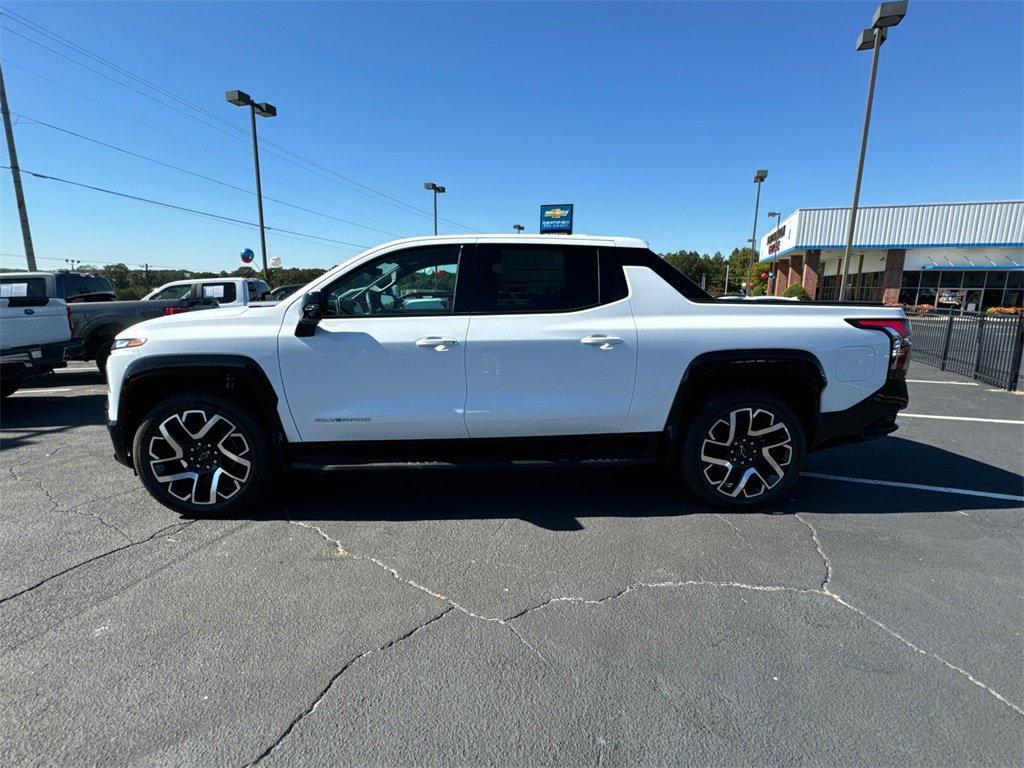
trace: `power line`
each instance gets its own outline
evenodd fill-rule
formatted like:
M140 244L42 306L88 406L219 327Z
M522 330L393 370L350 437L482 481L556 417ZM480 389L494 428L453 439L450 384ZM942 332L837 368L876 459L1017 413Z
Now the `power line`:
M160 92L192 109L210 117L241 133L232 134L220 127L211 125L204 120L165 103L149 94L99 71L85 63L70 57L7 27L0 27L118 84L219 131L239 140L249 140L243 130L235 124L176 94L102 57L17 13L4 8L3 12L16 22L24 25L34 32L67 47L136 81ZM261 142L276 151L267 150L267 154L275 156L304 170L327 179L384 203L425 216L433 218L433 213L387 194L296 153L275 142L265 139ZM458 228L473 232L477 230L450 219L439 217L443 221ZM329 176L299 164L299 161L326 172Z
M162 161L85 135L38 119L23 113L13 113L34 123L51 129L145 161L238 191L251 195L256 194L252 190ZM403 236L391 231L383 230L284 201L264 194L264 199L298 210L382 234L397 237Z
M73 186L132 200L151 204L195 215L238 225L258 228L258 224L227 216L197 209L190 208L113 190L25 169L21 169L23 173L39 179L55 181ZM275 227L266 227L266 231L307 238L327 244L335 244L357 249L365 249L369 246L347 242L306 233ZM1 168L9 170L9 166L0 165Z
M142 263L119 261L113 261L95 258L67 257L55 257L37 256L36 259L63 262L75 261L86 265L99 264L111 265L112 264L122 264L129 266L146 267L147 263ZM206 270L191 270L181 267L173 267L162 265L156 265L149 263L148 265L150 269L172 271L176 270L189 271L208 271ZM25 259L25 255L4 252L0 252L0 257L4 257L21 259Z
M249 170L249 165L231 159L212 151L205 147L178 136L97 99L82 93L59 82L17 63L6 57L0 57L3 62L73 94L185 145L228 163ZM390 226L390 222L360 212L270 176L263 174L263 180L272 182L278 185L336 208L368 220Z

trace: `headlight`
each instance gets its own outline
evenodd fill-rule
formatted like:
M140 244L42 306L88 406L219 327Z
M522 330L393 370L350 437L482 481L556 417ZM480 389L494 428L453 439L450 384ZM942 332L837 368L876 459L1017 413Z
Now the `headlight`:
M112 349L114 350L137 347L141 346L146 342L146 338L123 338L121 339L116 339L113 344Z

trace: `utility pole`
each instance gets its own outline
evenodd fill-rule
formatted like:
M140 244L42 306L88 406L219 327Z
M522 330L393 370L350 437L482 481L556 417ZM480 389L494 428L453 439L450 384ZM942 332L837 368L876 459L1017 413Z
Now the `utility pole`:
M150 278L149 265L150 264L146 263L143 265L144 269L144 273L145 285L147 293L149 292L150 286Z
M3 120L17 206L21 226L28 271L36 271L37 268L22 184L19 164L16 151L14 135L3 76L2 67L0 67L0 110Z

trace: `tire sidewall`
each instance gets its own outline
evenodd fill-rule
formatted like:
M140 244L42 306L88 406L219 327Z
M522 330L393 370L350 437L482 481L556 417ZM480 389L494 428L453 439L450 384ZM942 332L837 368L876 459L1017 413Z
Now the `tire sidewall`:
M777 501L792 489L798 478L806 453L804 428L802 423L790 406L777 397L763 392L751 390L731 393L714 398L698 411L686 431L678 462L683 478L689 487L701 500L720 508L735 511L746 511L769 505ZM783 476L777 485L763 494L752 498L727 496L712 486L704 475L702 462L700 458L702 443L713 424L731 411L741 408L763 409L771 412L787 426L792 442L792 456Z
M174 396L154 406L139 425L133 439L133 461L136 472L150 494L164 506L191 517L222 516L243 510L257 500L266 486L274 466L271 456L266 432L248 411L217 395L197 392ZM241 491L230 498L211 504L199 504L179 499L168 492L166 485L155 478L149 464L148 446L150 439L158 434L159 425L170 416L187 410L200 410L221 415L231 421L249 444L250 473Z

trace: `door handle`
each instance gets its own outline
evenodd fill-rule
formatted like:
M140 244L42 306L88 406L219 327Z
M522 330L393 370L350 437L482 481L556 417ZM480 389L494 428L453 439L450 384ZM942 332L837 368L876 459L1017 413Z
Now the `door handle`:
M596 346L604 350L610 349L615 345L621 343L622 339L618 337L607 336L602 334L596 334L584 337L580 340L582 344L590 346Z
M447 349L458 344L457 340L450 337L428 336L417 339L415 343L417 347L424 348L432 348L436 351L447 351Z

